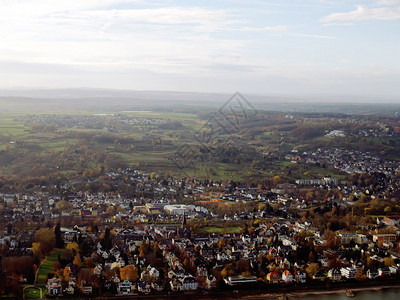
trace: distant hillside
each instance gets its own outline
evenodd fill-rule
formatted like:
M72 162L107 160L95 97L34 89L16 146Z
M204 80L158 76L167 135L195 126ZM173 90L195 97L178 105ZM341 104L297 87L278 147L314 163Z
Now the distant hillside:
M102 111L139 110L151 110L179 109L188 110L201 107L213 110L217 110L233 95L227 94L160 91L138 91L80 88L67 89L0 89L0 104L3 112L49 112L72 111L91 111L95 112ZM300 97L269 96L246 94L242 94L256 109L270 111L329 113L362 114L369 115L375 114L390 115L394 116L396 112L400 112L400 104L393 99L381 99L353 97L304 96Z

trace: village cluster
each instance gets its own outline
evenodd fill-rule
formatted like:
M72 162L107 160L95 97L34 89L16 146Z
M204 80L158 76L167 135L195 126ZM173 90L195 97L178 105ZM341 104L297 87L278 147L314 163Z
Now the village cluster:
M366 169L385 175L378 177L379 189L374 182L357 185L330 177L314 180L299 180L294 183L273 182L270 188L247 186L235 182L224 183L201 180L174 179L132 169L127 169L107 174L107 184L113 185L122 180L132 182L136 197L126 197L116 193L91 193L74 190L76 180L62 186L64 193L57 195L49 193L44 186L43 191L30 194L0 194L2 218L7 225L0 234L3 257L35 255L33 245L36 229L47 226L52 229L58 222L64 247L74 254L69 262L59 258L59 263L46 277L47 296L88 294L92 295L211 292L225 288L252 285L262 287L299 284L304 285L320 282L340 282L388 280L398 278L400 265L399 240L400 217L394 214L373 218L371 222L360 222L356 225L345 227L338 221L324 224L309 212L327 212L332 218L349 209L357 199L370 201L398 188L396 173L399 168L392 163L383 163L370 155L342 150L319 150L311 154L291 152L286 158L290 160L334 158L337 168L344 168L344 159L359 167L355 172L360 173ZM315 190L328 191L325 196L311 198L298 192L305 187L311 187ZM25 274L20 275L21 284L29 280ZM28 224L43 224L30 229Z

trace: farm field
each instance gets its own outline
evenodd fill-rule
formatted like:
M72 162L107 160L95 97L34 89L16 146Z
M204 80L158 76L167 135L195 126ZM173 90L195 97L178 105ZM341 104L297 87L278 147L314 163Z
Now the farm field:
M347 178L346 174L326 164L307 164L294 158L285 158L286 154L295 151L305 152L319 148L355 148L369 152L396 158L400 147L396 139L388 137L371 137L363 139L356 139L351 136L343 138L334 138L326 136L326 132L339 127L334 119L321 114L318 122L301 114L289 119L280 113L259 111L255 117L243 120L234 126L212 110L201 108L155 110L157 109L96 110L92 111L87 107L83 110L67 110L48 113L0 113L0 174L7 176L18 176L23 178L22 187L29 187L56 181L61 182L75 178L88 178L121 168L130 167L163 175L167 174L180 177L205 178L220 181L232 181L239 182L263 180L278 175L285 181L293 182L297 179L318 179L329 176L343 180ZM212 116L218 117L217 122L212 123ZM360 125L356 125L354 130L360 130Z

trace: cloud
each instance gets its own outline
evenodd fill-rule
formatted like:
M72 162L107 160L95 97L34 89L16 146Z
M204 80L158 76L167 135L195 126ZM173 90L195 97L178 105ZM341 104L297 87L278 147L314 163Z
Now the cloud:
M289 33L295 36L305 37L309 38L324 39L336 39L336 37L334 36L319 35L311 34L294 33L293 33Z
M0 1L0 15L3 11L7 16L14 15L28 17L32 17L43 16L59 12L68 12L80 10L88 10L96 8L104 8L111 7L115 5L134 3L141 1L139 0L89 0L79 1L57 0L57 4L52 0L13 0L9 1Z
M230 28L225 28L228 30L241 31L245 31L264 32L284 32L288 31L289 27L284 25L278 25L276 26L257 27L248 27Z
M352 26L356 24L349 22L333 22L331 23L326 23L322 25L326 27L331 26Z
M357 6L355 10L349 12L341 13L334 13L324 17L320 20L323 22L338 22L355 21L378 20L396 20L400 19L400 7L388 7L372 8L368 8L364 6Z
M379 6L380 5L393 6L400 5L400 0L381 0L377 2Z
M89 18L94 19L109 20L111 19L120 22L147 23L172 25L185 24L226 24L237 23L237 21L232 20L230 14L225 10L214 10L197 7L166 7L162 8L142 9L123 9L101 10L79 11L72 13L55 14L54 17L60 18L83 19Z

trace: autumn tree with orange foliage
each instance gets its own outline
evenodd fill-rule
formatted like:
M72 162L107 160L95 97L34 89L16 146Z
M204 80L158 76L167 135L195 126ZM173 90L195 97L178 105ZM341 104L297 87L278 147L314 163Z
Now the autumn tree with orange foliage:
M133 282L137 281L139 277L138 274L138 270L132 265L128 265L120 269L120 274L121 280L127 280Z

